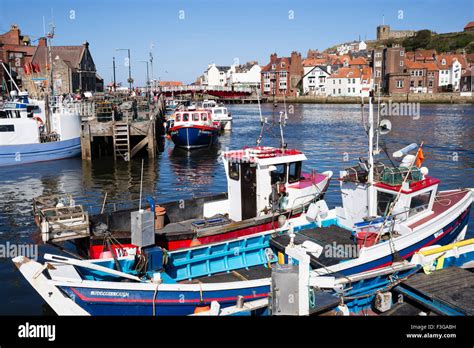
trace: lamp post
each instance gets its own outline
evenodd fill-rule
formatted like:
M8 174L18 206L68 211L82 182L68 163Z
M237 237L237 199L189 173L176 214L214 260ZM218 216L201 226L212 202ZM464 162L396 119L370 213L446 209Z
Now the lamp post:
M113 90L115 93L116 89L116 72L115 61L115 57L113 57Z
M146 92L148 104L149 104L150 100L150 96L149 89L150 85L149 74L149 62L147 60L143 60L138 62L146 63Z
M130 49L128 48L119 48L115 50L118 51L125 51L125 49L128 53L128 64L129 76L127 81L129 84L129 88L130 92L132 91L132 87L133 81L131 74L131 66Z

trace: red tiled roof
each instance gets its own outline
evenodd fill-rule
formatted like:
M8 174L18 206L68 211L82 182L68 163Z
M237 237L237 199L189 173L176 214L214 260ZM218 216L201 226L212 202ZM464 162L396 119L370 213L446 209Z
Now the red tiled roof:
M453 64L454 60L456 60L460 63L461 63L462 68L466 68L468 66L465 55L459 54L453 54L450 53L446 54L441 54L437 56L437 59L438 65L440 69L445 70ZM442 63L443 59L445 59L446 63L444 66Z
M474 27L474 22L470 21L472 22L470 22L463 28L466 29Z
M320 65L324 65L328 63L328 60L324 58L307 58L302 61L303 66L308 67L316 66Z
M261 72L271 71L273 70L278 71L283 70L287 71L290 65L290 58L288 57L279 57L273 62L271 62L266 65L262 68ZM281 67L281 63L284 62L285 64L284 68ZM272 65L275 64L275 69L272 68Z
M408 69L425 69L429 71L434 71L439 70L438 65L437 66L436 62L426 62L414 61L407 59L405 59L405 65L407 68Z
M367 60L362 57L358 57L354 59L349 61L349 65L351 66L352 65L367 65Z
M361 70L357 68L353 68L344 67L340 68L339 67L338 71L330 76L332 78L357 78L361 77Z

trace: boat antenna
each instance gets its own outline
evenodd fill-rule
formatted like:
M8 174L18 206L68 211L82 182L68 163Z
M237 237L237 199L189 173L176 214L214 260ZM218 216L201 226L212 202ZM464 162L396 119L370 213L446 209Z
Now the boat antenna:
M265 120L262 115L260 100L259 90L257 87L256 91L257 95L257 100L259 112L261 127L260 134L256 142L256 145L259 146L263 138L263 136L264 128L267 122L267 121L266 117Z
M280 147L281 149L285 149L286 148L286 144L284 138L284 134L283 127L286 126L286 121L288 117L287 115L286 102L285 96L283 96L284 104L284 111L280 111L280 116L279 120L280 132L281 139L280 140Z
M375 154L379 154L380 152L379 143L380 125L380 88L378 88L377 93L377 122L376 139L375 150Z

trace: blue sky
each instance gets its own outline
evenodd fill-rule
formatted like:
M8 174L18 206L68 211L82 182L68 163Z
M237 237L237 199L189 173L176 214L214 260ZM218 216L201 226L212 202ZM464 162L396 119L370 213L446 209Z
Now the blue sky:
M52 12L56 28L56 36L52 44L61 45L77 45L87 40L99 73L108 83L112 76L112 56L117 58L117 80L125 82L128 72L124 64L125 52L115 52L116 48L131 48L132 75L139 84L144 84L146 73L146 64L138 61L148 59L151 43L154 57L154 77L164 80L178 80L191 83L206 69L208 64L231 65L236 58L242 63L255 59L262 65L267 63L271 53L275 51L280 55L289 55L292 50L300 51L304 56L309 48L322 50L335 44L361 38L374 39L377 25L381 24L383 14L386 22L394 29L430 29L440 33L444 32L461 31L466 23L474 19L473 0L425 1L403 0L312 1L308 0L221 0L158 1L130 0L79 1L75 0L49 1L0 0L0 31L7 31L12 23L19 24L23 34L30 35L33 40L43 35L43 15L49 23ZM403 11L403 19L399 19L399 11Z

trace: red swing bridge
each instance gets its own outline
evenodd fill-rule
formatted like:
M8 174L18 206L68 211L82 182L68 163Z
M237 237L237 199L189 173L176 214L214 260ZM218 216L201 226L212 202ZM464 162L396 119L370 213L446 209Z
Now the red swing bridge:
M178 95L187 94L191 94L193 98L197 94L205 94L217 97L221 99L229 99L247 97L251 96L253 89L249 87L227 87L219 86L197 85L183 85L179 86L171 86L161 87L161 91L166 97L170 97Z

